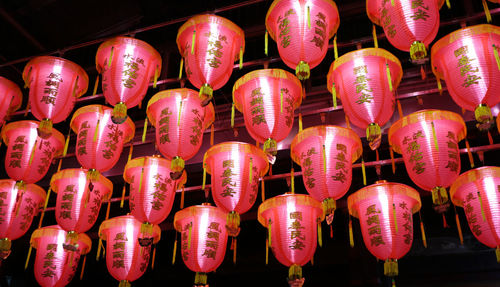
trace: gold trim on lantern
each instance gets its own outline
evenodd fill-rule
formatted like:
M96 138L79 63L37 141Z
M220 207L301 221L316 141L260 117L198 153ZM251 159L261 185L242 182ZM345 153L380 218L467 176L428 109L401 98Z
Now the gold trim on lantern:
M45 201L46 197L46 193L44 189L36 184L26 184L25 190L31 192L32 192L38 195ZM11 189L11 190L15 187L16 183L17 182L11 179L1 179L0 182L0 189Z
M38 239L48 236L52 237L57 236L62 236L66 237L67 232L57 225L52 225L54 226L49 226L41 228L36 229L31 235L30 244L36 249L38 249L38 243L39 245ZM78 237L77 241L82 242L89 247L80 250L82 255L89 253L92 247L92 242L90 238L84 233L80 233L76 236Z
M98 234L99 238L105 241L107 240L106 236L103 234L106 229L109 229L114 227L126 225L129 223L135 224L137 229L141 230L142 223L136 219L131 215L123 215L106 220L101 223ZM151 224L152 226L152 231L151 235L153 238L153 243L156 244L161 238L161 230L159 226L155 224Z
M52 190L56 193L58 192L56 184L58 184L56 182L61 179L68 178L72 178L76 177L80 175L80 173L84 173L86 179L87 177L87 172L89 172L85 169L72 168L68 169L65 169L58 172L54 174L53 175L50 181L50 186ZM111 198L113 191L113 185L111 181L105 177L100 173L98 174L99 178L98 182L103 185L109 190L108 194L103 195L103 200L108 200Z
M401 154L401 150L399 146L392 143L392 135L401 129L409 125L418 123L424 121L447 120L455 121L461 125L463 129L458 132L457 137L458 142L464 139L467 133L467 129L464 121L462 117L458 114L453 112L441 110L436 110L428 109L415 112L400 119L393 124L390 128L388 134L389 144L395 152Z
M292 141L290 149L291 153L292 160L301 166L300 157L293 152L296 145L300 144L304 140L312 136L325 137L328 130L335 130L335 136L340 136L348 138L354 140L359 145L354 151L352 155L352 161L353 163L359 158L363 151L362 145L361 141L359 137L352 129L348 129L343 127L330 125L319 125L321 126L316 126L305 129L297 134Z
M454 205L458 206L463 207L463 202L458 198L454 196L459 188L465 184L472 183L479 180L489 177L500 178L500 167L489 166L482 167L470 170L460 175L453 183L450 188L450 196L452 201ZM495 190L498 187L494 186Z
M174 217L174 227L178 233L182 231L182 226L179 225L179 221L181 221L186 218L195 217L198 213L202 212L204 213L208 210L208 217L217 217L226 222L227 213L221 209L217 207L209 205L194 205L196 206L191 206L183 209L177 212Z
M127 170L133 168L141 167L145 167L146 161L150 164L153 163L164 168L171 170L171 161L159 156L143 156L145 157L140 157L132 159L128 161L124 169L123 177L126 182L130 184L133 179L127 176ZM187 175L184 169L180 179L176 180L178 186L184 185L187 181Z
M18 85L6 78L0 76L0 83L5 86L14 91L17 95L18 96L13 98L15 99L9 104L8 113L18 110L22 104L23 96L22 92ZM4 96L6 95L1 95Z

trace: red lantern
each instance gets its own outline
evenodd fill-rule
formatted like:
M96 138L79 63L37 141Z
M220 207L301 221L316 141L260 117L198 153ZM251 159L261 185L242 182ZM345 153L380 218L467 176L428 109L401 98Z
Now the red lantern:
M118 161L122 152L124 144L134 138L135 130L135 126L132 120L128 117L123 124L114 124L112 120L112 109L101 105L90 105L78 109L74 114L70 124L71 128L77 135L75 151L78 162L85 168L93 171L104 172L112 168Z
M23 71L23 78L26 85L30 88L29 97L30 106L32 114L40 121L39 132L40 137L46 139L51 135L53 123L58 123L66 119L72 111L77 98L84 94L87 90L88 86L88 77L85 71L78 65L65 59L48 56L41 56L34 58L28 62Z
M129 202L131 214L138 220L145 223L159 224L165 220L171 211L176 191L178 187L185 184L187 178L185 171L179 180L173 180L169 177L171 170L171 162L159 156L153 156L141 157L130 160L125 167L123 175L126 182L130 184L130 195Z
M450 95L457 104L464 109L474 111L479 129L489 129L494 123L490 108L500 102L500 97L497 92L500 87L500 75L498 49L500 42L500 28L492 25L478 25L458 30L437 41L432 48L431 53L433 71L437 78L445 80Z
M264 69L254 71L249 73L237 80L233 88L233 98L234 106L244 115L245 125L249 133L256 141L264 143L264 150L269 153L275 155L277 151L277 143L287 137L293 126L294 114L294 110L300 106L302 99L302 87L300 81L292 74L283 70L277 69Z
M69 236L77 237L79 233L87 232L96 222L103 201L108 201L111 197L113 189L113 183L102 175L92 182L92 191L89 187L90 182L87 170L81 169L66 169L58 172L53 175L50 184L53 191L57 193L55 216L57 222L61 228L67 231Z
M497 261L500 262L500 200L499 196L500 176L500 167L485 166L480 168L474 169L460 175L450 188L450 195L453 203L457 206L463 207L471 230L475 237L482 243L491 248L496 248Z
M410 187L402 184L380 181L375 184L363 188L348 197L348 207L350 215L359 218L363 238L365 245L372 254L380 260L385 260L384 273L386 276L393 277L398 275L398 265L397 261L401 258L410 250L413 239L413 222L412 215L420 209L421 205L420 197L417 191Z
M39 284L44 287L63 287L70 283L77 269L81 255L87 254L91 250L92 242L88 236L84 234L79 234L77 240L77 245L73 248L69 248L65 245L67 233L61 227L54 225L41 228L34 231L31 237L31 246L37 249L34 270L36 279Z
M257 197L259 185L259 178L263 177L267 172L269 168L269 164L266 155L262 150L255 146L250 144L239 142L226 142L213 146L205 153L203 165L206 170L211 176L212 195L216 205L228 213L226 226L228 230L229 235L234 237L238 235L239 231L240 214L247 212L253 206Z
M171 161L172 178L177 179L181 176L184 169L185 161L193 157L198 151L201 146L203 137L204 130L211 125L214 120L214 109L211 103L204 107L198 93L190 89L183 88L163 91L158 93L148 102L147 113L149 121L156 127L156 143L162 155Z
M352 177L352 163L356 161L362 153L362 146L360 138L355 132L350 129L336 126L315 126L304 130L298 133L293 140L291 144L291 156L294 161L302 167L302 178L307 191L313 198L321 202L326 213L328 225L333 219L333 214L336 208L335 201L345 195L351 185Z
M148 266L150 257L151 244L156 243L160 240L161 232L160 228L156 225L149 225L149 228L144 228L139 221L135 219L132 215L126 215L109 219L103 222L99 229L99 238L106 241L106 259L107 269L115 279L120 281L119 287L131 287L130 282L134 281L143 275Z
M328 49L328 40L336 34L340 22L338 10L335 2L328 0L295 1L291 0L275 0L271 5L266 16L266 28L272 38L277 42L279 53L285 64L291 68L295 68L297 77L301 80L305 80L309 78L311 69L317 66L324 58Z
M245 45L245 39L243 30L228 19L214 15L198 15L191 18L182 25L178 32L176 41L179 51L185 62L185 67L187 76L190 82L200 90L200 96L202 96L204 106L213 97L213 90L219 89L226 84L232 73L234 61L240 58L240 68ZM181 72L182 70L182 61L181 63Z
M332 63L327 78L329 91L332 92L334 100L334 106L336 106L336 98L338 94L342 100L343 108L350 121L355 125L366 130L367 139L372 150L378 149L381 139L381 127L390 120L394 111L395 101L395 92L400 84L403 72L400 61L393 55L385 50L377 48L367 48L348 53L337 59Z
M21 91L17 85L13 82L3 77L0 77L0 126L2 126L10 115L14 111L18 110L22 103L23 96Z
M458 177L460 170L460 156L458 146L458 142L465 138L466 134L466 127L462 118L457 114L449 111L433 110L423 110L411 114L399 120L391 126L388 137L389 143L394 151L403 155L404 162L408 173L413 182L421 188L428 191L432 191L433 204L438 205L442 205L448 202L448 196L445 188L449 187Z
M103 76L102 83L103 95L110 104L114 106L112 117L113 121L118 124L123 123L127 118L127 109L140 105L147 91L150 82L154 82L156 88L156 81L160 74L162 62L160 54L151 46L147 43L138 39L126 37L115 37L101 44L98 49L96 57L96 65L97 71Z
M14 180L8 179L0 180L0 259L6 259L9 255L11 251L11 241L19 238L24 235L30 226L34 217L42 206L46 198L46 193L42 188L34 184L18 185Z
M226 214L222 209L205 204L205 205L192 206L181 210L176 213L174 219L174 226L177 232L181 232L181 248L183 261L189 269L196 273L194 286L207 286L207 273L215 271L222 262L224 258L228 235L225 227L226 221Z
M50 137L45 139L38 136L37 129L40 122L32 121L19 121L7 124L3 127L1 133L3 141L8 146L5 159L5 168L9 177L17 181L22 181L26 183L35 183L45 176L53 159L56 158L62 154L65 141L64 136L54 128Z

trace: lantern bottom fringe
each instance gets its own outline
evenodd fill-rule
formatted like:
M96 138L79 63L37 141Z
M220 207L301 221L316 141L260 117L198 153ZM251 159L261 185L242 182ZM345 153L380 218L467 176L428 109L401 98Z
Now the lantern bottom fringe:
M127 280L122 280L120 281L118 286L121 287L131 287L131 285L129 281Z
M203 286L207 285L207 274L202 272L196 272L194 284L196 286Z
M427 55L425 44L419 41L414 41L416 42L413 42L410 48L410 56L413 62L414 61L419 61L424 59Z
M432 194L432 198L434 205L438 205L438 206L446 204L448 201L448 195L446 189L438 186L439 187L434 187L431 192Z
M296 67L296 75L299 80L303 81L309 79L310 75L310 69L309 64L303 61L300 61L298 65Z
M37 129L38 136L43 139L48 139L52 134L53 123L52 122L50 119L46 118L41 121Z
M171 167L172 172L170 172L170 176L172 180L176 180L180 178L182 176L185 166L185 162L181 157L177 156L173 158L173 159L171 162Z
M288 281L294 281L292 280L302 279L302 268L301 266L297 264L294 264L289 267L289 272Z
M127 118L127 107L124 102L119 102L119 103L115 105L112 112L112 116L111 118L113 123L117 124L121 124L125 122Z
M397 276L399 272L398 269L398 265L397 260L387 259L384 264L384 275L389 277L393 277Z
M0 259L4 260L5 259L10 255L11 251L11 240L8 238L2 238L4 239L0 239Z
M332 224L334 212L336 209L336 201L332 198L326 198L322 203L324 213L326 216L326 220L328 225Z
M264 152L265 152L273 156L276 156L277 154L277 142L273 139L269 138L264 142L263 147Z
M87 179L91 182L95 182L99 180L100 174L98 170L94 169L89 169L87 173Z
M371 149L371 150L375 150L380 146L382 135L380 126L376 123L372 123L367 127L366 132L366 137L368 142Z
M496 254L497 262L500 263L500 246L497 246L496 251L495 249Z
M476 125L478 129L482 131L486 131L490 129L493 126L494 122L491 110L488 106L484 104L481 104L476 107L474 112L477 123Z
M240 231L240 214L234 211L231 211L231 212L227 214L226 221L226 227L229 236L234 237L238 236L238 235Z
M213 97L213 89L209 84L205 84L200 88L199 95L202 101L201 105L202 107L206 106L210 102Z

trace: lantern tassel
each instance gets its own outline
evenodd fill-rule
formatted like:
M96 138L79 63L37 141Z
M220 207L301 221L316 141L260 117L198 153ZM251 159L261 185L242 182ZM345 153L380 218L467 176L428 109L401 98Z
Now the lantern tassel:
M24 269L26 270L28 267L29 263L32 250L32 246L30 242L30 248L29 246L28 254L26 260Z
M142 167L141 170L140 178L139 183L138 193L141 193L142 189L142 186L144 174L144 167Z
M153 88L156 88L157 87L157 83L159 75L159 70L158 65L155 69L154 77L153 82Z
M394 223L395 229L395 233L398 233L398 227L397 216L396 207L394 203L393 204L393 213Z
M291 281L299 279L302 279L302 268L301 266L297 264L294 264L289 267L289 275L288 280Z
M213 122L211 126L210 139L210 145L213 146L214 144L214 125Z
M51 193L51 187L49 186L46 197L43 209L41 213L39 223L38 228L41 228L42 226L43 221L45 212L47 207L48 203Z
M488 5L486 1L487 0L482 0L482 3L485 14L487 21L487 23L491 23L492 19L491 14L489 10Z
M152 261L151 265L151 269L154 270L155 261L156 253L156 246L154 246L153 249Z
M451 9L451 5L450 0L446 0L446 4L448 9Z
M250 158L249 167L249 183L252 184L253 182L253 163L252 158Z
M191 245L192 231L192 225L191 223L188 227L188 249L191 249Z
M233 102L231 110L231 128L234 128L235 114L235 106Z
M487 132L487 133L489 144L492 145L494 144L493 138L492 137L490 131Z
M374 43L374 47L377 48L378 48L378 43L377 34L376 27L373 23L372 28L372 34Z
M330 238L333 238L333 229L332 224L329 225L330 233Z
M477 192L479 203L480 201L481 213L483 221L486 221L486 217L483 204L481 195L479 191Z
M299 131L300 133L303 129L302 115L299 111Z
M243 47L240 47L239 54L239 69L241 70L243 67Z
M99 133L100 119L98 119L96 125L93 137L93 142L96 142L97 140L97 139Z
M395 0L391 0L391 5L394 6L395 6L394 1Z
M294 194L295 194L295 190L294 177L294 169L292 166L291 171L291 193Z
M318 243L321 248L322 246L322 229L321 222L322 221L318 220L318 225L317 229L318 237Z
M400 101L401 100L397 100L397 105L399 117L400 119L404 117L403 110L402 112L402 107Z
M280 94L280 113L283 113L283 89L281 89Z
M233 264L236 264L237 254L237 238L235 237L232 238L233 242Z
M107 207L105 220L108 220L109 219L110 209L111 201L109 198L107 202Z
M99 81L99 75L97 75L96 78L93 90L93 94L91 95L95 96L97 92Z
M266 28L264 43L264 52L267 57L268 55L268 32Z
M129 148L129 152L127 160L127 163L131 160L133 152L133 143L131 143Z
M147 115L144 122L143 130L142 139L142 143L145 143L146 139L147 130L148 126L148 120Z
M384 275L390 277L394 277L398 275L398 264L396 260L388 259L387 259L384 264Z
M449 228L449 224L448 226L446 218L445 213L442 213L443 227L444 228Z
M112 45L110 55L108 59L108 68L112 67L111 66L114 52L114 48Z
M463 235L460 222L459 216L456 209L455 205L454 204L455 218L458 233L459 237L460 243L462 246L464 241L463 239Z
M322 145L322 153L323 165L323 169L324 173L328 172L326 171L327 167L326 162L326 156L325 145Z
M440 95L442 95L443 91L441 82L439 77L436 77L437 85L439 92Z
M434 122L431 122L433 137L433 139L436 151L439 152L439 148L438 143L436 132Z
M392 93L393 89L393 85L392 81L391 72L388 64L386 62L386 68L387 80L389 85L389 89Z
M261 179L261 199L263 203L265 200L265 182L263 176Z
M494 54L496 61L497 67L500 71L500 60L499 56L498 49L495 45L493 45Z
M102 244L102 239L100 238L99 237L98 246L96 257L96 261L99 261L101 252Z
M367 182L366 181L366 173L364 159L362 159L362 171L363 179L363 183L366 187Z
M83 260L80 276L80 280L84 279L83 278L85 268L86 264L86 254L83 259Z
M183 101L180 101L179 104L179 109L177 121L177 126L180 126L180 122L182 113Z
M194 54L195 43L196 37L196 30L193 30L192 40L191 47L191 54Z
M269 218L268 229L268 239L269 245L271 248L272 244L272 223L270 219Z
M394 157L394 152L391 145L389 148L391 161L392 169L393 174L395 174L396 169Z
M268 265L269 246L269 242L267 238L266 239L266 253L265 264Z
M62 157L66 157L69 145L71 130L71 129L70 127L68 134L66 138L64 147Z
M183 71L184 62L184 58L182 56L181 58L179 72L178 78L179 80L182 79Z
M120 208L123 208L124 204L125 197L126 193L126 183L124 183L122 191L122 194L120 204Z
M421 213L419 210L420 225L422 240L424 247L427 248L427 242L426 237L425 230L421 215Z
M61 169L62 163L62 158L60 158L59 161L57 169L56 173L57 171L58 173Z
M470 150L470 146L468 141L466 138L465 142L468 156L470 163L471 168L474 168L475 166L475 165L474 161L473 156Z
M183 184L181 191L181 196L180 209L183 209L184 207L185 190L185 188Z
M36 147L38 139L36 139L31 152L28 165L31 166L33 161L36 149Z
M28 101L24 114L24 118L26 118L30 110L31 103L28 99Z
M347 115L348 114L345 115L346 127L349 129L351 129L349 118Z
M333 82L331 92L332 94L333 106L335 110L337 107L337 95L335 86L335 82L334 84Z
M338 54L337 39L337 35L335 35L333 43L334 49L334 56L335 60L338 59Z
M354 246L354 240L353 235L352 222L350 214L349 216L349 224L348 222L349 230L349 235L350 247L353 248Z
M206 182L206 169L207 168L203 167L203 175L202 186L202 190L205 190Z
M176 238L175 238L173 250L172 265L174 265L176 260L177 244L177 235L176 233Z

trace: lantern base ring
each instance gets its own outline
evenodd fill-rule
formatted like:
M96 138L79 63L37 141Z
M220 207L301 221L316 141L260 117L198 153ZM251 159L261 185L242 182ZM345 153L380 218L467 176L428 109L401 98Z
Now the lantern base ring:
M488 106L484 104L481 104L476 107L474 112L476 121L477 121L476 127L481 131L488 131L494 124L493 116L492 115L491 110Z
M376 123L373 123L369 124L366 130L366 137L368 142L371 149L371 150L375 150L380 146L382 135L380 126Z
M231 212L227 214L226 221L226 228L228 232L228 235L232 237L236 237L239 235L240 229L240 214L234 211L231 211Z
M44 118L39 124L37 131L38 136L43 139L49 139L52 134L52 132L53 124L51 120L47 118Z
M427 57L427 53L426 49L425 44L420 41L417 41L413 42L410 48L410 55L412 62L417 62L421 61Z
M131 287L131 285L129 281L127 280L121 280L119 283L119 287Z
M125 122L128 116L127 115L127 107L124 102L120 102L114 106L111 119L113 123L117 124L121 124Z
M398 264L396 259L387 259L384 264L384 275L390 277L394 277L398 275Z
M327 198L322 202L323 208L323 210L326 216L326 218L325 218L328 225L329 225L332 223L334 216L334 212L336 209L336 203L334 199L332 198Z
M294 264L289 267L289 274L288 279L289 283L297 280L303 279L302 274L302 268L301 266L297 264ZM294 284L293 286L295 286Z
M203 107L204 107L209 104L209 103L213 97L213 89L210 85L206 83L200 88L199 95L202 100L201 105Z
M439 187L434 187L431 192L432 194L432 198L434 205L440 206L445 205L448 201L448 195L446 189L438 186Z
M206 286L207 284L207 274L202 272L196 272L194 284L194 286Z
M2 238L4 239L0 239L0 259L4 260L10 255L11 251L11 240L8 238Z
M171 167L172 172L170 172L170 177L172 180L176 180L180 178L182 176L185 166L185 161L180 157L178 156L176 156L172 159L170 169Z
M303 81L309 79L310 75L310 69L309 64L303 61L300 61L298 65L296 67L296 75L299 80Z

